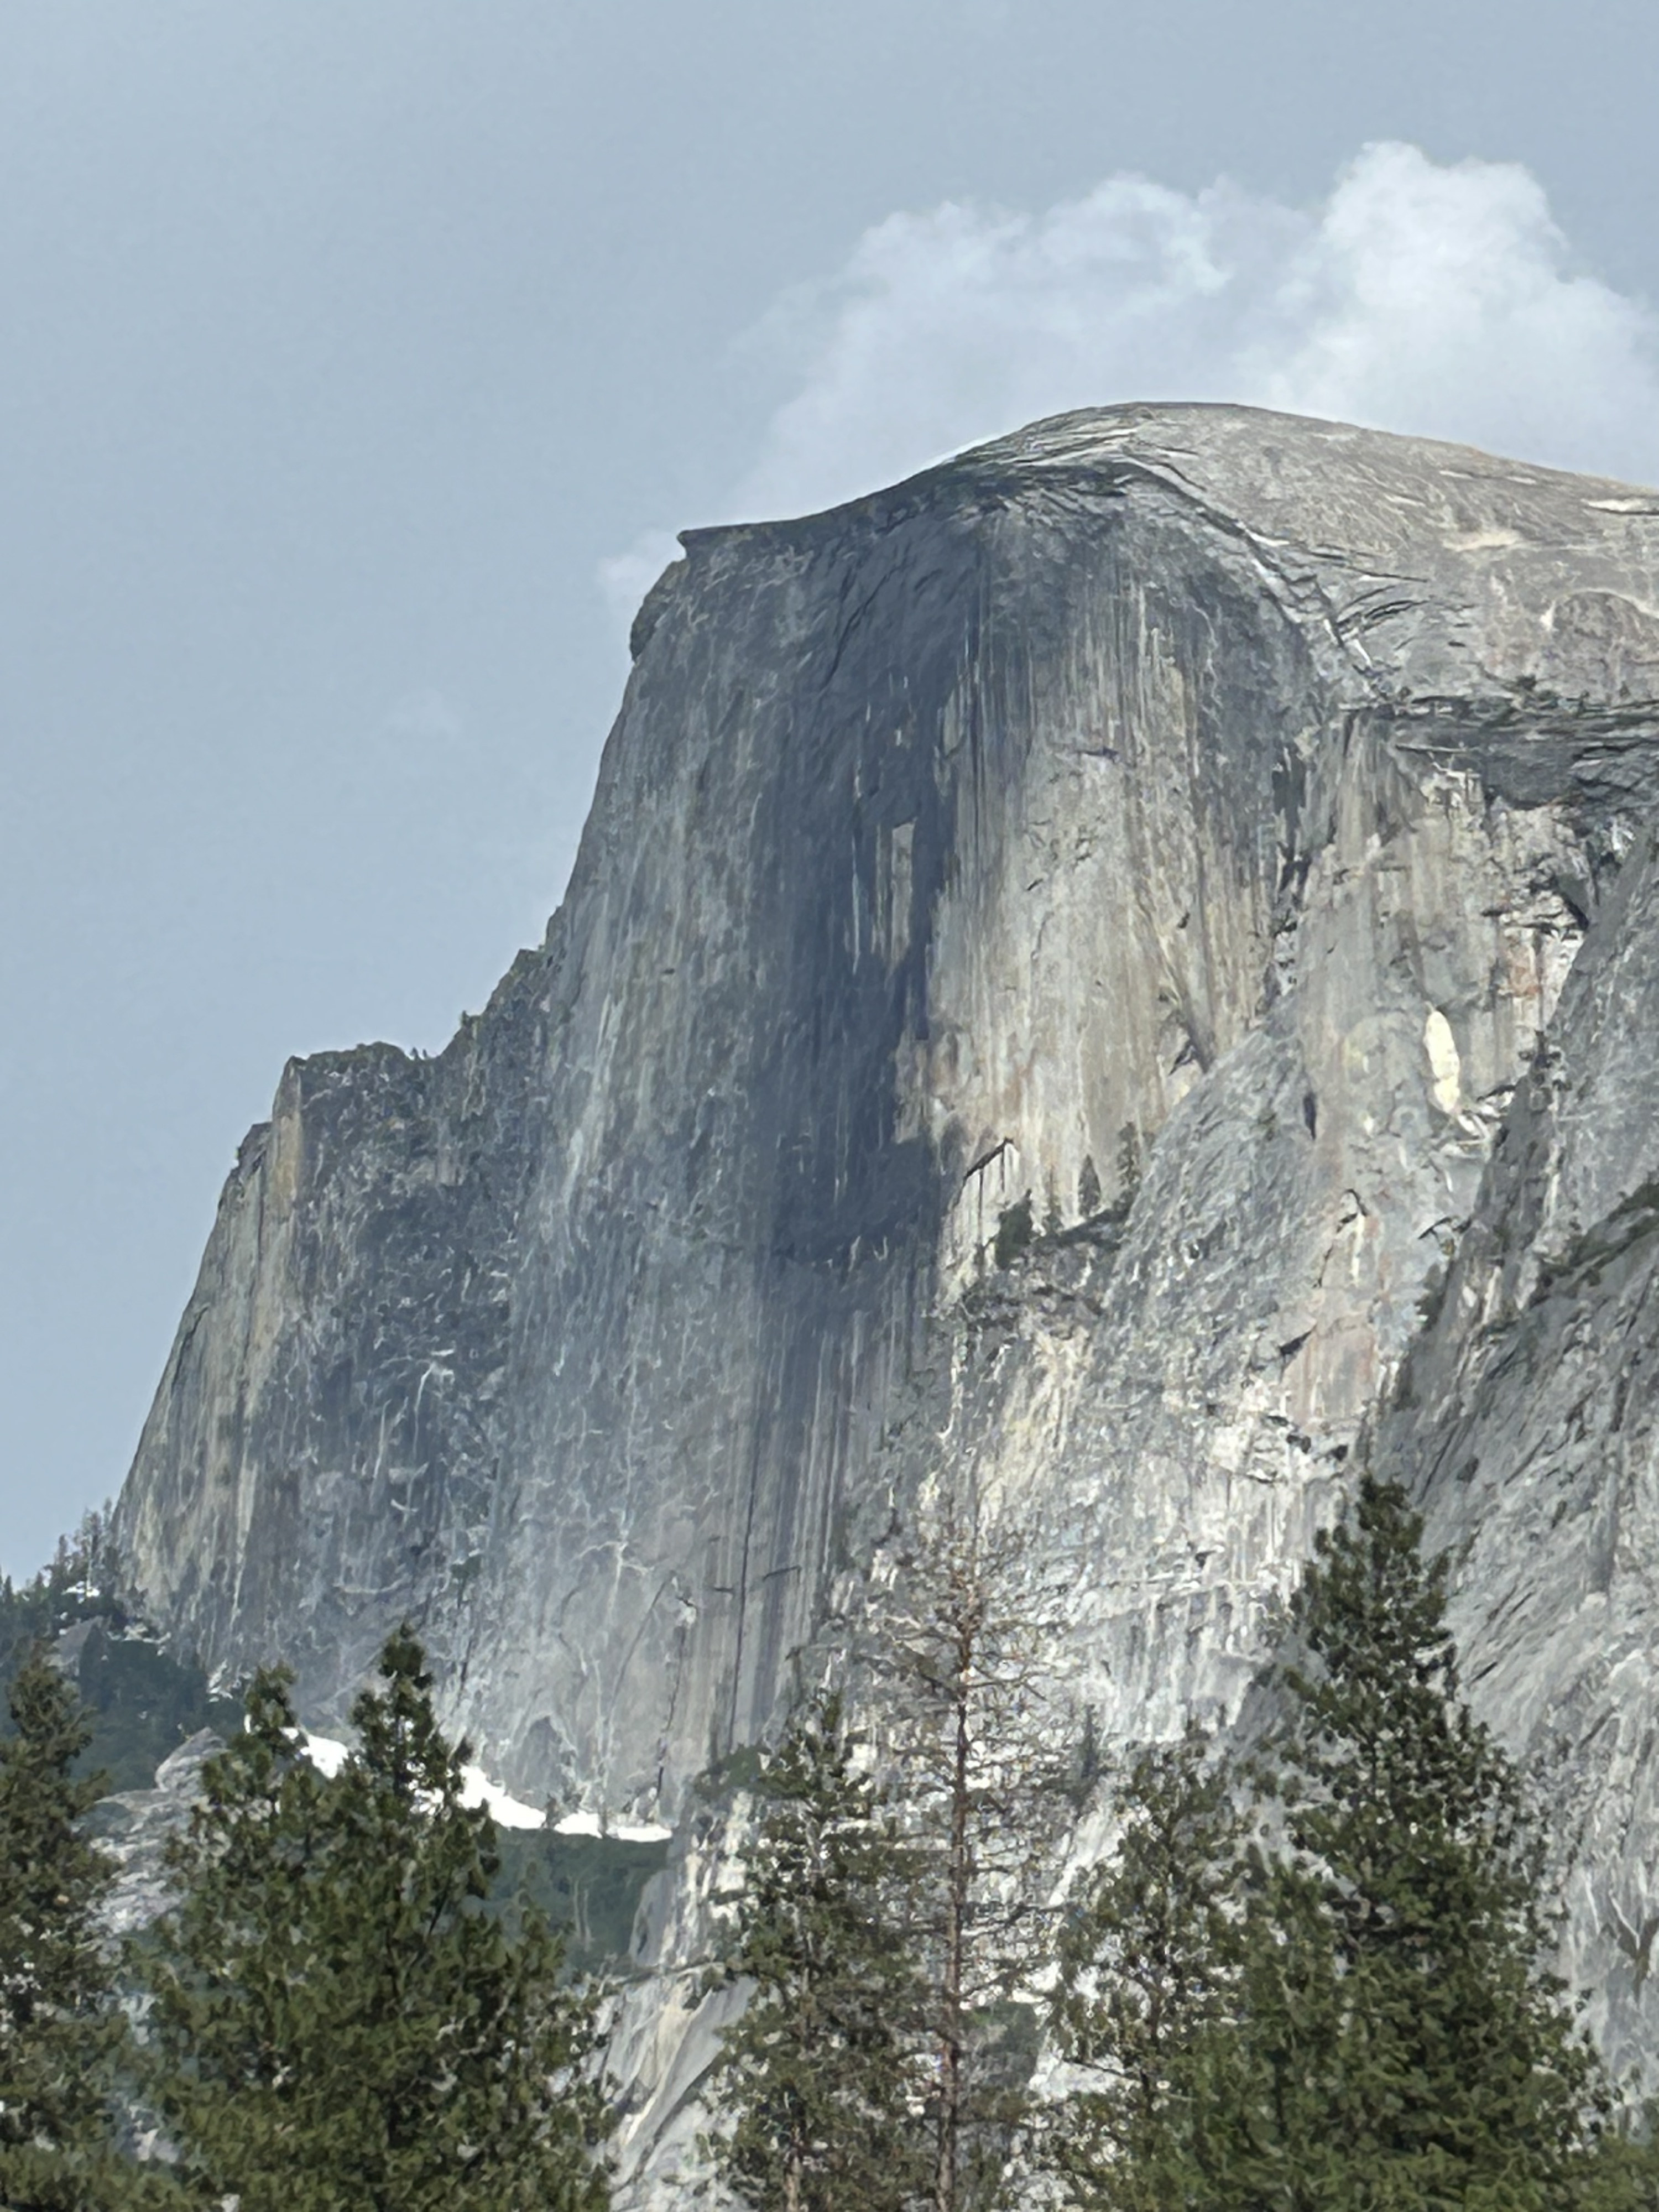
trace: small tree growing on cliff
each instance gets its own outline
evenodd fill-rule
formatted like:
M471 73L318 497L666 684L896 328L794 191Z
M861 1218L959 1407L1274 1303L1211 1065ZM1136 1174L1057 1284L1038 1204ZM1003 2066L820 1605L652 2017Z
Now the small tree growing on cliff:
M922 1990L895 1909L906 1887L912 1859L876 1783L857 1771L840 1698L826 1694L809 1705L763 1765L756 1789L760 1808L723 1978L753 1984L744 2014L726 2032L708 2100L725 2125L707 2141L716 2170L740 2200L764 2212L905 2212L924 2188L929 2166L918 2128L927 2087L917 2051Z
M204 1799L170 1856L180 1903L161 1926L149 1962L157 2099L192 2183L216 2197L234 2194L243 2212L449 2212L532 2205L547 2212L600 2212L608 2190L595 2154L605 2128L599 2094L585 2071L594 2042L591 2000L558 1984L561 1948L543 1919L528 1911L515 1942L484 1903L499 1863L489 1813L462 1803L466 1745L449 1746L436 1723L420 1646L405 1628L385 1646L381 1689L364 1692L352 1711L359 1746L331 1780L303 1758L285 1674L267 1669L255 1680L245 1731L203 1770Z

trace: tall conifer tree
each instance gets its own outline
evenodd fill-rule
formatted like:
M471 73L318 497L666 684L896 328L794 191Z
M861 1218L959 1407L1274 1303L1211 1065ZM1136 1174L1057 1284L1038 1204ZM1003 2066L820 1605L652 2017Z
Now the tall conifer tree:
M726 2033L708 2100L725 2126L708 2140L716 2170L741 2202L767 2212L902 2212L923 2194L931 2165L921 2125L928 2084L917 2051L923 2015L922 1987L896 1909L910 1875L910 1857L875 1782L857 1771L839 1697L816 1698L765 1762L757 1787L760 1809L724 1977L754 1985L743 2014Z
M1447 1559L1424 1559L1421 1522L1400 1488L1365 1475L1349 1519L1323 1535L1290 1607L1291 1656L1276 1669L1285 1714L1268 1748L1279 1839L1259 1856L1242 2008L1249 2087L1238 2111L1237 2177L1250 2200L1304 2212L1351 2206L1504 2208L1504 2212L1559 2212L1612 2100L1560 1982L1545 1967L1551 1927L1542 1901L1542 1856L1515 1767L1463 1701L1446 1613Z
M100 1793L101 1777L77 1778L72 1769L93 1735L90 1721L72 1688L37 1647L17 1674L9 1694L15 1734L0 1741L0 2202L19 2212L104 2212L163 2197L167 2179L118 2154L113 2105L129 2048L125 2025L113 1997L111 1950L98 1917L114 1874L113 1863L82 1833L82 1819Z
M1070 1710L1055 1694L1063 1627L1058 1592L1045 1583L1029 1529L978 1502L948 1493L899 1535L896 1579L878 1607L869 1660L895 1786L918 1857L916 1945L927 1975L933 2079L930 2101L933 2167L928 2196L932 2212L985 2212L1003 2196L1008 2148L1026 2112L1024 2079L998 2034L1027 2010L1048 1943L1048 1900L1064 1836L1076 1817L1076 1762Z
M1113 1855L1076 1881L1059 1933L1049 2023L1059 2055L1087 2080L1063 2100L1044 2131L1048 2165L1062 2178L1066 2202L1092 2212L1173 2212L1182 2206L1215 2203L1218 2162L1210 2136L1218 2062L1237 2015L1243 1948L1243 1844L1249 1820L1236 1799L1236 1776L1194 1727L1178 1744L1146 1747L1133 1759L1115 1795L1121 1826Z
M380 1661L384 1687L363 1693L352 1711L359 1743L336 1778L324 1778L303 1756L284 1674L265 1671L252 1686L246 1730L203 1771L204 1796L172 1860L181 1902L163 1925L150 1971L159 2102L193 2181L255 2212L600 2212L608 2191L594 2153L604 2125L598 2093L583 2071L592 2045L592 2003L557 1984L561 1946L534 1912L512 1942L484 1902L498 1863L489 1814L462 1803L466 1745L449 1746L437 1725L420 1646L406 1629L390 1638Z
M1282 1716L1238 1801L1229 1804L1224 1770L1201 1763L1194 1742L1139 1762L1125 1792L1127 1819L1114 1856L1084 1883L1062 1942L1054 2018L1062 2052L1102 2078L1062 2115L1057 2158L1066 2203L1101 2212L1629 2212L1652 2201L1651 2154L1604 2132L1617 2100L1547 1959L1551 1932L1541 1851L1515 1767L1463 1701L1446 1613L1447 1562L1423 1559L1420 1522L1401 1489L1366 1476L1345 1523L1321 1539L1289 1610L1287 1654L1273 1670Z

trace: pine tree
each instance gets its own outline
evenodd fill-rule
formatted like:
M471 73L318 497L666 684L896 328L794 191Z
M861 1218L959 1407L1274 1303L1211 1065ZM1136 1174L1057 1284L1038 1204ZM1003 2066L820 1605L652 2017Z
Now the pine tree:
M235 2195L242 2212L599 2212L608 2191L594 2153L603 2130L599 2095L586 2070L593 2046L592 2002L557 1984L562 1950L542 1918L527 1911L516 1942L484 1904L498 1862L489 1814L462 1803L466 1744L450 1747L436 1723L421 1647L405 1628L388 1640L380 1663L384 1686L362 1695L352 1713L358 1746L331 1780L303 1758L285 1674L266 1670L253 1683L246 1730L203 1770L204 1797L172 1856L180 1903L160 1927L149 1970L157 2100L191 2180L214 2196Z
M1235 2073L1235 2177L1243 2200L1306 2212L1349 2206L1536 2212L1565 2204L1611 2099L1560 1984L1543 1966L1551 1928L1541 1902L1541 1855L1515 1768L1460 1698L1455 1650L1445 1621L1447 1560L1422 1559L1420 1521L1399 1488L1365 1476L1350 1520L1323 1536L1289 1608L1292 1656L1276 1669L1285 1711L1269 1748L1279 1838L1257 1855L1241 2003L1243 2033Z
M1066 2201L1089 2212L1173 2212L1173 2207L1212 2203L1216 2178L1208 2133L1216 2059L1237 2017L1242 1948L1243 1841L1248 1822L1230 1766L1212 1756L1205 1734L1194 1727L1177 1745L1146 1747L1133 1760L1115 1796L1121 1828L1112 1856L1076 1881L1058 1936L1049 2024L1059 2055L1091 2080L1065 2099L1045 2132L1049 2164L1061 2178Z
M128 2043L124 2019L115 2002L110 1950L99 1925L100 1910L113 1877L114 1865L82 1832L83 1818L100 1793L101 1778L76 1778L72 1767L91 1739L91 1723L72 1690L38 1646L12 1682L9 1707L15 1733L0 1742L0 2201L19 2212L102 2212L161 2197L166 2177L144 2173L118 2151L113 2106Z
M761 1805L724 1978L754 1984L744 2014L725 2034L708 2102L726 2124L706 2143L718 2173L742 2202L767 2212L903 2212L925 2189L929 2163L918 2126L927 2085L915 2051L922 1992L891 1909L909 1874L908 1856L876 1783L858 1772L839 1697L815 1698L764 1764L756 1790Z
M1659 2212L1659 2106L1651 2101L1640 2112L1620 2111L1617 2124L1606 2129L1596 2142L1587 2147L1575 2178L1576 2191L1571 2199L1573 2212Z
M899 1797L919 1858L917 1948L928 1972L931 2045L933 2050L932 2212L980 2212L998 2200L1009 2142L1027 2107L1023 2079L999 2032L1018 2028L1048 1943L1047 1903L1063 1835L1076 1817L1071 1717L1054 1694L1061 1624L1056 1593L1042 1585L1030 1533L976 1504L948 1497L919 1517L900 1542L897 1578L878 1609L870 1662Z

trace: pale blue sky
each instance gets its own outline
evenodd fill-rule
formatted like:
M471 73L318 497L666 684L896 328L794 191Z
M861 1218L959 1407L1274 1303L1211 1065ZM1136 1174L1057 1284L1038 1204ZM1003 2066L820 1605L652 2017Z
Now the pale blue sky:
M264 1113L287 1054L379 1036L435 1049L558 901L623 670L600 564L624 598L672 529L761 503L828 498L1042 404L1226 389L1533 447L1609 470L1659 471L1647 301L1659 296L1659 136L1652 128L1659 15L1644 3L1302 5L1289 0L842 0L816 10L761 0L7 0L0 9L0 914L3 1376L0 1565L21 1572L122 1478L238 1139ZM1514 281L1465 328L1466 274L1419 286L1443 228ZM1206 274L1152 315L1119 264L1164 273L1196 252Z

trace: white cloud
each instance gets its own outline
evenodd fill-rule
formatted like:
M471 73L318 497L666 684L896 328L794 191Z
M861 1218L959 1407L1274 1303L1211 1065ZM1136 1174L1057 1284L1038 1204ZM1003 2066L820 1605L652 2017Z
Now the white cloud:
M1122 175L1036 216L956 204L890 216L860 238L840 272L784 296L750 338L792 364L796 388L763 429L756 460L728 504L731 518L810 511L895 480L963 446L1070 408L1134 399L1233 399L1474 443L1521 458L1646 481L1659 479L1659 343L1647 308L1577 268L1538 181L1520 165L1471 161L1440 166L1411 146L1387 143L1364 149L1316 210L1297 210L1222 182L1193 195ZM635 605L665 538L605 565L611 597Z
M1370 147L1340 180L1314 231L1283 274L1277 303L1288 344L1275 361L1257 351L1237 364L1252 398L1306 412L1461 440L1519 457L1651 482L1659 473L1659 380L1654 319L1644 307L1573 266L1568 243L1552 220L1542 186L1520 165L1474 162L1439 167L1410 146Z
M736 506L750 513L798 511L890 481L945 453L1063 408L1117 399L1197 396L1197 386L1231 381L1224 364L1261 310L1261 262L1282 261L1300 234L1296 217L1219 185L1193 198L1138 179L1117 178L1039 216L994 214L952 203L924 215L896 214L866 234L837 276L781 301L768 319L765 338L800 356L801 386L768 424L757 463L738 492Z

